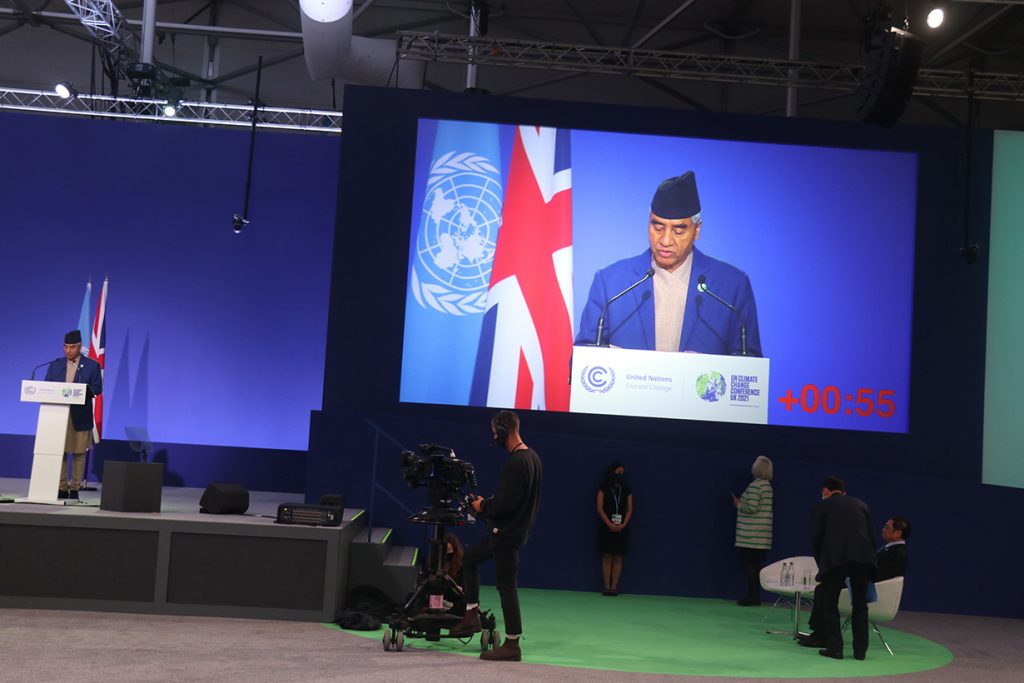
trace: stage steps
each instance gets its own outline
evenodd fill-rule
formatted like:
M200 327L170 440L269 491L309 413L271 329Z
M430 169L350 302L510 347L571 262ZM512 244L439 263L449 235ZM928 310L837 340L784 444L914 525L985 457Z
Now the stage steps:
M349 590L358 586L368 585L378 588L396 602L404 602L410 593L415 590L419 568L419 550L412 546L393 546L394 530L386 527L373 527L368 535L366 528L359 530L350 545Z

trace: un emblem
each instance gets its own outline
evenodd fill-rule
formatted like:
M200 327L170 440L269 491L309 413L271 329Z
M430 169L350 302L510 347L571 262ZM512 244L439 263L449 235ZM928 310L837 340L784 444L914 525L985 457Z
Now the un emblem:
M486 157L469 152L457 153L453 151L443 155L432 164L427 186L410 285L418 304L452 315L478 314L486 311L486 299L501 218L502 190L499 172Z
M582 370L580 376L581 384L588 392L595 393L606 393L614 386L615 380L615 374L613 368L595 365L593 366L585 366Z

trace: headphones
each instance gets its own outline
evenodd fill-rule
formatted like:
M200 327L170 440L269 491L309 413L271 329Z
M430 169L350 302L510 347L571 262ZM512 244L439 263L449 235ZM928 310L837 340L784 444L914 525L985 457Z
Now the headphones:
M505 442L507 440L509 433L509 428L508 423L512 423L510 416L514 414L509 411L501 411L495 415L493 422L496 435L501 442Z

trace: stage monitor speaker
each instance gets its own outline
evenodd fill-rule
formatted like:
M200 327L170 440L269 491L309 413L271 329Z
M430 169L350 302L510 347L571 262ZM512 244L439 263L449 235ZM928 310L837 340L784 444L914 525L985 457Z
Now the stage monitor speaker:
M335 507L344 509L344 496L341 494L325 494L320 496L318 503L318 505Z
M200 500L200 512L215 514L244 514L249 506L249 491L239 483L216 482L208 485Z
M858 114L864 122L875 123L885 127L891 127L897 123L903 114L913 93L922 59L923 42L911 33L894 27L874 34L870 38L866 63L859 87L855 94Z
M164 469L163 463L141 463L106 460L103 467L100 510L124 512L160 512Z

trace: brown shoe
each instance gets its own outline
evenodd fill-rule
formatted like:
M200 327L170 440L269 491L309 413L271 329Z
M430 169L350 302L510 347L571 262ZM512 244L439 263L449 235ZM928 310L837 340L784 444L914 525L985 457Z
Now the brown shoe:
M449 635L453 637L467 637L479 632L482 630L478 608L467 609L461 621L450 629Z
M502 645L494 650L482 652L480 656L481 659L491 661L521 661L521 652L519 639L511 639L506 637Z

